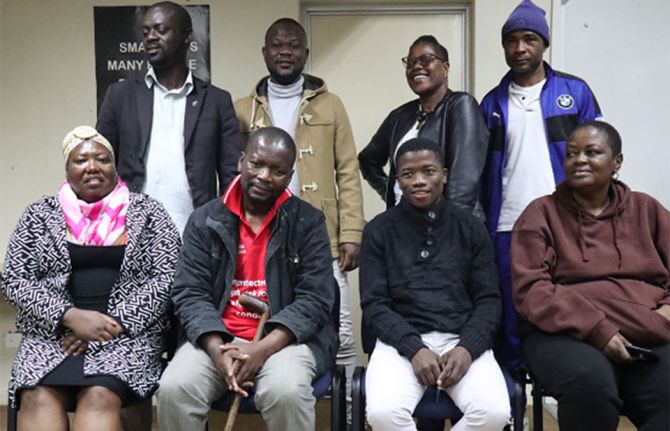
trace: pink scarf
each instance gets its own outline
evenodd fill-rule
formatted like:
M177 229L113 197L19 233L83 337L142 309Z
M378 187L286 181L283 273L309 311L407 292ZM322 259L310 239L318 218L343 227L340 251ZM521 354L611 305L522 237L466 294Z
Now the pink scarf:
M67 228L71 235L71 241L80 245L106 246L115 244L120 237L125 233L127 208L129 204L129 191L125 183L119 179L118 183L112 191L101 200L93 203L87 203L82 200L79 200L66 179L60 186L58 197L65 217Z

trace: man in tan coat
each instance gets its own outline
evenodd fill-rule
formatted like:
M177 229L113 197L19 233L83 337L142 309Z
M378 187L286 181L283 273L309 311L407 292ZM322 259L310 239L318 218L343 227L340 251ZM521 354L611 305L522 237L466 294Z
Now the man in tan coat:
M349 299L349 290L344 272L357 268L362 231L364 225L361 187L355 146L349 120L341 100L335 95L329 92L321 79L302 73L309 53L306 44L306 33L300 24L293 19L283 18L274 22L267 30L262 52L270 75L263 78L254 88L251 95L234 102L241 133L245 136L257 129L270 126L281 127L294 138L298 152L294 175L289 187L294 194L325 213L332 254L334 273L340 287L341 297L340 328L340 348L336 362L346 366L349 382L356 362Z

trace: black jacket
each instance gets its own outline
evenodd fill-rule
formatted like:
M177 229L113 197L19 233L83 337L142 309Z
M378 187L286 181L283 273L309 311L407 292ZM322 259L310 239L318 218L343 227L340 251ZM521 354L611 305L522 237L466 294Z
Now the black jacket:
M317 376L332 367L338 347L337 327L339 312L337 305L337 287L333 274L329 243L323 214L308 204L292 196L279 209L272 224L266 259L266 283L271 315L265 327L267 333L277 324L283 325L295 335L297 343L306 343L311 349L317 362ZM196 346L199 337L208 332L220 332L227 342L234 338L225 328L221 316L229 296L235 271L239 237L239 220L218 198L194 211L185 229L182 249L172 290L175 312L189 341Z
M362 243L360 269L360 289L363 317L372 336L397 349L400 354L411 359L423 345L420 335L432 331L460 334L459 345L467 349L474 360L490 347L501 317L501 302L493 251L485 226L474 217L442 199L427 211L421 212L410 205L403 199L399 204L376 217L365 227Z
M419 132L419 136L430 139L439 144L445 157L444 165L448 170L448 181L445 191L445 197L455 205L483 219L483 213L478 201L478 184L486 159L489 133L476 100L469 93L448 91L444 98L429 116ZM396 173L393 161L391 161L389 175L385 173L384 168L395 152L398 143L416 122L420 107L419 100L417 99L401 106L390 113L386 118L367 146L361 151L358 157L362 175L375 191L385 200L388 209L395 204L393 188Z
M237 173L237 164L242 148L242 140L231 99L229 93L193 77L194 86L192 92L187 96L184 120L184 139L186 172L195 208L206 203L221 193ZM108 89L99 113L96 127L99 132L109 140L115 152L118 175L128 184L131 191L141 192L145 181L146 157L151 133L153 113L153 88L148 88L142 75L137 75L125 81L113 84ZM217 178L220 187L217 193Z

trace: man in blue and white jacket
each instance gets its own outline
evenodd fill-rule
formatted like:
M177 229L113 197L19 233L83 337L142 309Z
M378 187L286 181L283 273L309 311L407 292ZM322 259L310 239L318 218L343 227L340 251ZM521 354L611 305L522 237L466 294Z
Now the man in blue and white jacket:
M496 87L489 92L482 101L481 108L490 132L487 161L481 180L481 200L486 212L488 229L494 243L503 292L503 317L500 340L496 349L498 359L503 365L514 368L523 362L516 314L513 309L509 263L510 235L515 221L528 204L536 198L551 193L564 178L562 165L565 158L566 139L580 123L601 118L600 108L588 85L581 79L552 69L542 58L550 42L549 30L544 11L529 0L523 0L512 12L502 28L502 44L510 70Z

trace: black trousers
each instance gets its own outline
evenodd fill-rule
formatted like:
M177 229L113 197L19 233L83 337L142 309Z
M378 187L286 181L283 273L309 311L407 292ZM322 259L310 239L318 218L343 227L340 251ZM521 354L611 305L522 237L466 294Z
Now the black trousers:
M670 431L670 343L652 348L659 358L655 361L640 361L627 365L619 365L608 360L604 353L589 344L566 335L544 333L534 330L525 338L523 346L527 363L540 385L558 400L558 418L560 431L616 431L620 414L626 415L640 431Z

